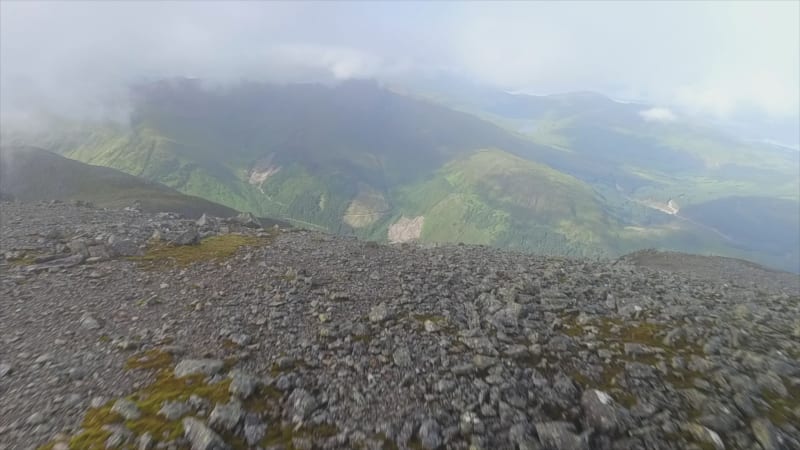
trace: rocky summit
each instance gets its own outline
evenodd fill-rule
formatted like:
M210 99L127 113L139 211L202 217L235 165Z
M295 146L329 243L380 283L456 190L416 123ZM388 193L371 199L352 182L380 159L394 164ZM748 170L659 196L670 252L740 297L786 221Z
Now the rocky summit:
M800 441L800 285L796 275L774 272L733 260L647 252L615 260L577 260L502 251L480 246L385 245L297 229L263 228L252 217L184 219L174 214L147 214L135 209L109 210L59 202L24 203L0 202L0 449L370 449L799 449Z

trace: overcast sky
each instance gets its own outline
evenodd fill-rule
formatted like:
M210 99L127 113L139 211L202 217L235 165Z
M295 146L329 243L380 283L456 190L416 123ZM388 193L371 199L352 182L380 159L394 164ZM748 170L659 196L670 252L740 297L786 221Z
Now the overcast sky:
M593 90L618 98L633 99L721 118L746 111L777 120L799 117L800 99L800 2L605 2L550 3L546 2L341 3L213 2L18 2L0 1L0 107L4 112L44 103L61 108L93 105L115 98L130 81L173 76L190 76L214 79L264 79L290 81L307 79L324 74L333 78L372 77L394 80L446 72L507 89L536 93Z

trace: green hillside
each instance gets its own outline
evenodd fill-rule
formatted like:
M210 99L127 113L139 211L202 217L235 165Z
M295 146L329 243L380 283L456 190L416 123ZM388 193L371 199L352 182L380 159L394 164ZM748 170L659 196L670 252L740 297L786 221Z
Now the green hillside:
M660 123L644 120L640 112L649 106L615 102L598 94L584 93L537 97L488 90L456 98L445 90L435 98L385 89L373 82L354 81L332 86L247 83L214 88L194 80L170 80L140 86L134 90L130 125L62 122L35 136L5 133L7 139L37 144L86 163L111 167L241 211L288 220L296 225L379 240L478 243L554 254L612 256L647 247L749 258L768 265L800 272L800 250L786 250L786 233L772 233L754 223L752 233L728 233L718 226L743 214L720 206L733 197L746 197L755 212L768 200L780 199L790 212L800 199L799 153L765 145L739 142L700 124L680 120ZM792 227L791 213L774 216L781 231Z
M110 168L92 166L60 156L45 150L29 147L3 147L0 151L0 192L20 200L29 201L58 199L87 201L101 207L120 208L139 204L143 210L154 212L177 212L189 217L198 217L204 213L222 217L236 215L236 211L230 208L204 199L183 194L164 185L147 181Z

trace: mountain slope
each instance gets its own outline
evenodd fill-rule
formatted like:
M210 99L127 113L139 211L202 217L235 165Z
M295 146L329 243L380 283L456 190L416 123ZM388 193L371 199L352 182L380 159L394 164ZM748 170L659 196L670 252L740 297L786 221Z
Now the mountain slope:
M642 113L652 107L616 102L597 94L581 93L539 97L485 91L438 103L388 90L372 82L347 82L334 86L245 83L215 88L194 80L171 80L140 86L133 93L133 110L130 125L63 123L45 134L13 139L36 143L83 162L112 167L237 209L283 219L305 227L381 240L479 243L555 254L616 256L646 247L747 258L787 270L800 271L800 252L788 246L784 236L758 227L753 234L729 233L716 225L738 217L708 203L732 197L781 200L785 210L800 209L800 174L796 174L796 155L776 148L739 142L701 125L682 120L648 121ZM776 216L781 229L790 229L789 213ZM713 218L690 211L707 207L716 211Z
M0 153L0 192L24 201L57 199L64 200L84 200L102 207L123 207L138 203L143 210L155 212L166 211L177 212L189 217L198 217L204 213L224 217L235 215L235 210L198 197L188 196L164 185L147 181L113 169L88 165L38 148L3 147Z
M515 132L525 135L537 143L560 149L560 154L547 154L543 160L553 167L587 182L596 190L603 193L610 206L630 222L637 221L645 225L660 218L646 211L633 211L640 206L674 215L686 225L693 225L724 239L724 247L734 248L764 263L800 272L798 220L800 216L800 152L771 144L746 142L728 136L705 123L650 105L615 101L601 95L588 92L541 96L514 94L447 79L446 83L432 83L405 88L405 93L431 98L460 110L475 114ZM698 252L709 251L711 246L701 243L696 249L683 249Z

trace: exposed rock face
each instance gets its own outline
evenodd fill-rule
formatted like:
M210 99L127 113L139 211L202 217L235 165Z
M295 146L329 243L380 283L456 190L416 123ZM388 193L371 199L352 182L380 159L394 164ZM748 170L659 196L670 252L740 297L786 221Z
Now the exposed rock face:
M65 204L2 203L0 208L0 450L52 444L52 448L69 448L70 439L94 447L225 449L257 448L598 449L800 449L800 343L796 337L800 316L799 282L722 259L722 269L689 256L682 260L699 273L683 274L678 254L654 271L627 257L615 262L553 258L468 246L386 246L308 231L272 232L206 216L200 224L170 214L150 215L136 211L88 210ZM179 246L166 244L190 229L215 238L209 258L196 258L206 244ZM98 251L126 241L140 254L134 258ZM164 260L152 261L153 249L168 249ZM229 253L222 246L228 239L237 244ZM156 232L164 242L149 241ZM75 257L75 265L58 262Z
M424 216L419 216L412 218L406 218L404 215L399 220L390 226L388 230L387 237L390 243L401 243L414 241L420 238L424 221Z
M371 187L364 184L360 184L358 194L350 203L343 217L343 221L348 225L354 228L361 228L372 224L389 212L389 205L382 193Z

